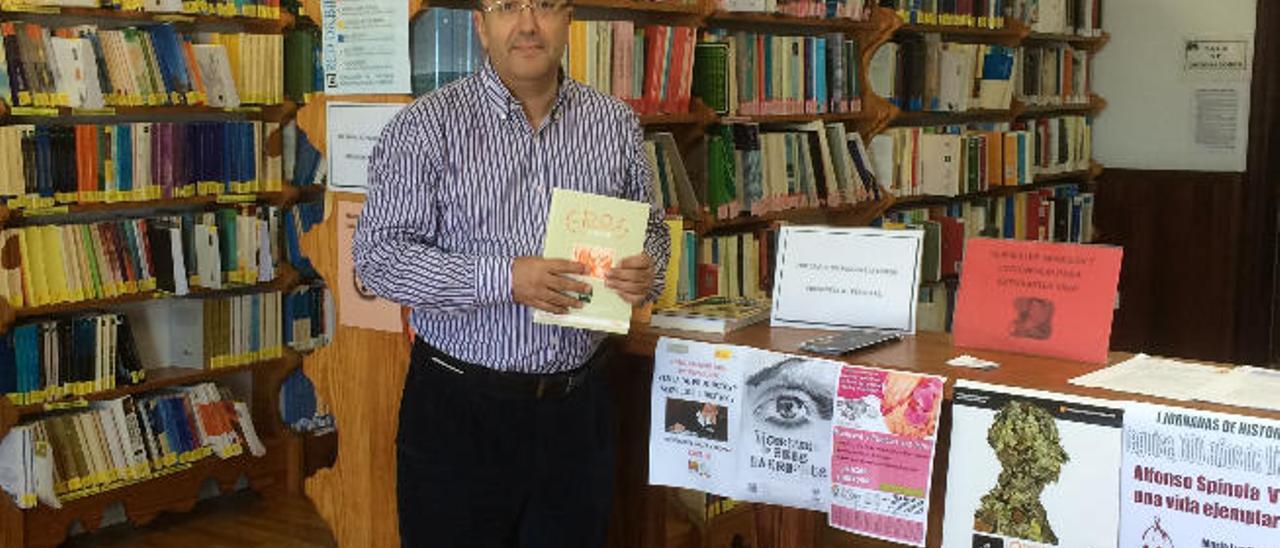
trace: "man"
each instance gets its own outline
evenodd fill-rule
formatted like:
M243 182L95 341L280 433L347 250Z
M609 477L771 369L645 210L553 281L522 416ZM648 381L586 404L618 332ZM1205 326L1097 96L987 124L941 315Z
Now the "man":
M358 274L374 293L413 308L411 322L417 334L403 393L397 439L398 501L402 544L415 547L580 547L602 545L609 512L613 477L614 417L601 370L603 334L531 323L534 308L560 314L582 305L565 292L587 292L589 287L565 276L585 272L578 262L540 259L552 187L559 187L649 202L650 173L636 116L624 103L563 77L559 69L572 13L564 0L483 0L472 19L489 59L481 71L410 104L387 125L370 159L368 196L355 236L353 254ZM670 245L660 210L652 205L644 253L623 259L607 273L606 284L635 305L656 297Z

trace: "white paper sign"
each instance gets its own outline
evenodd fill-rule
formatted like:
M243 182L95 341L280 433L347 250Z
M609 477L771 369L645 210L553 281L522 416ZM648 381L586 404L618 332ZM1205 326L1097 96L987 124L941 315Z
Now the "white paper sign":
M410 93L409 22L408 3L402 0L321 0L323 59L325 94L347 94Z
M1122 485L1120 546L1180 547L1270 547L1280 545L1280 422L1241 416L1145 404L1133 404L1125 411L1123 480Z
M773 294L771 323L776 326L835 329L874 328L914 333L924 232L919 230L889 230L866 228L784 227L779 235L778 258Z
M1243 38L1218 39L1210 38L1189 38L1184 40L1184 71L1189 75L1212 75L1223 78L1238 78L1248 76L1250 68L1250 51L1251 39Z
M369 158L385 125L405 106L397 104L340 103L327 103L326 108L326 123L328 166L328 181L331 189L338 191L365 193L367 188L367 175Z

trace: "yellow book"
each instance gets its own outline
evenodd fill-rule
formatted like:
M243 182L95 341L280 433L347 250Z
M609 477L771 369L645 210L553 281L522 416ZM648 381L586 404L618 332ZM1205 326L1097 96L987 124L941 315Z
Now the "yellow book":
M683 239L684 224L682 218L673 218L666 221L670 236L670 253L665 270L665 281L662 294L655 304L655 308L664 308L674 306L678 299L678 291L679 267L682 263Z
M234 34L223 34L218 37L220 43L226 48L229 63L232 73L232 78L242 103L252 102L247 99L247 91L244 86L245 80L241 55L241 42L240 35Z
M568 48L570 77L579 82L586 82L588 77L587 70L587 58L590 52L587 51L588 21L574 20L570 25L569 50Z
M546 258L567 259L586 266L586 274L574 277L591 288L591 293L577 297L585 306L570 310L565 314L552 314L536 310L532 320L536 323L566 326L622 334L629 331L632 308L618 293L604 285L604 275L622 260L642 252L650 204L557 188L553 189L542 256Z
M42 306L50 302L48 280L44 275L43 258L41 251L43 247L41 234L38 227L28 226L19 229L19 244L23 267L24 289L26 293L26 301L32 306Z
M66 302L72 300L72 295L68 272L61 240L59 227L54 225L48 225L37 228L41 239L42 250L41 255L44 260L42 265L44 269L41 275L47 279L50 302L57 303Z

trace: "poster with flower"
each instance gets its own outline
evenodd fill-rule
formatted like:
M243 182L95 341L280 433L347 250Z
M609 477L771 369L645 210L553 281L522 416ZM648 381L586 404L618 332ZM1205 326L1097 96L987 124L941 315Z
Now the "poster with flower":
M929 493L945 379L941 377L847 365L841 368L836 392L834 420L832 430L830 525L835 528L901 543L924 546L928 515Z

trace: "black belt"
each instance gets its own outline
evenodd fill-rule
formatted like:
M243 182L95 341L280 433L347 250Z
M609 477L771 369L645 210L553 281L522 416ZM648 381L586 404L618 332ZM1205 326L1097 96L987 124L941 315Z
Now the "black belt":
M460 376L470 381L478 382L488 388L513 396L540 399L563 398L586 383L588 376L605 360L608 342L602 342L595 352L582 366L570 371L546 374L524 373L501 371L457 359L428 344L419 337L415 337L411 365L421 363L425 366Z

